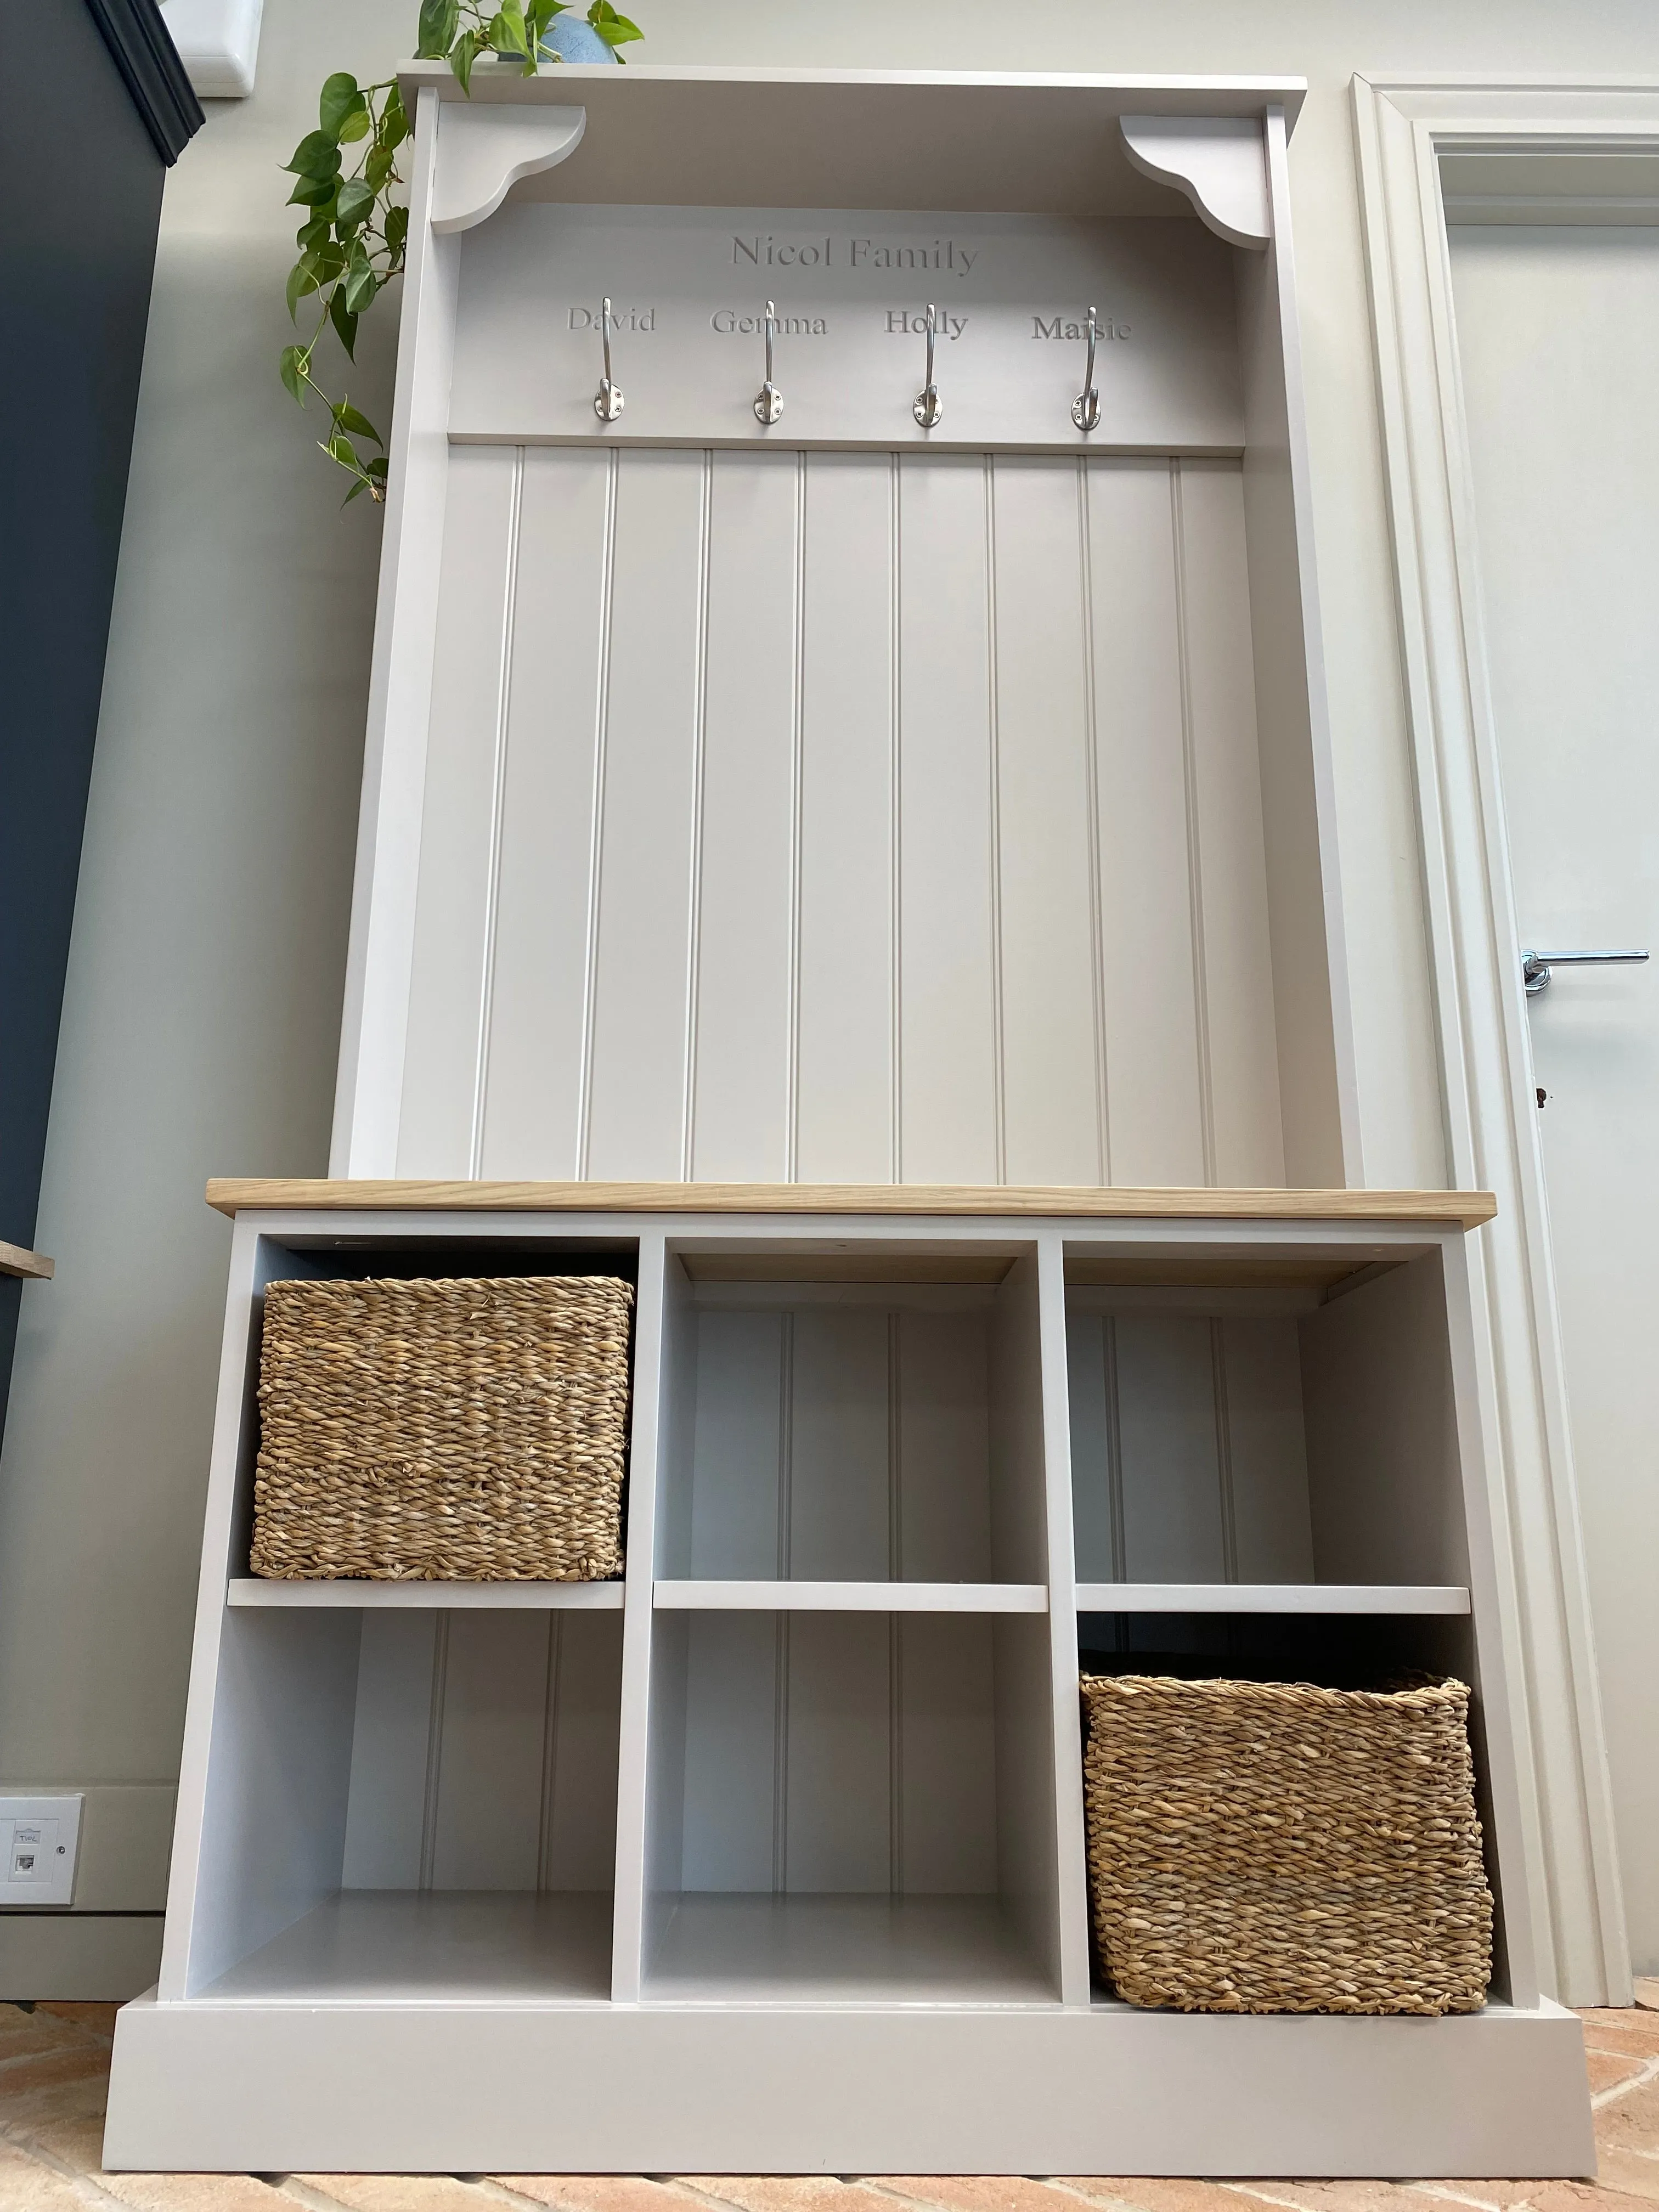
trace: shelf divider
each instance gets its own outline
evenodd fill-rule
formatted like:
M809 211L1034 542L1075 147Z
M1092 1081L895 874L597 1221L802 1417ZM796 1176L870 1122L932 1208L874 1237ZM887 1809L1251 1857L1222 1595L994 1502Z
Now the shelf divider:
M1124 1583L1079 1582L1075 1589L1079 1613L1151 1613L1413 1615L1467 1615L1471 1609L1468 1588L1448 1585L1367 1585L1289 1583Z
M288 1580L241 1577L228 1581L226 1601L230 1607L465 1610L622 1610L624 1584L618 1581L582 1583L506 1580L485 1582L386 1581L360 1579Z
M654 1584L653 1604L657 1610L735 1610L901 1613L1044 1613L1049 1609L1047 1587L1041 1583L983 1583L881 1581L837 1581L659 1578Z

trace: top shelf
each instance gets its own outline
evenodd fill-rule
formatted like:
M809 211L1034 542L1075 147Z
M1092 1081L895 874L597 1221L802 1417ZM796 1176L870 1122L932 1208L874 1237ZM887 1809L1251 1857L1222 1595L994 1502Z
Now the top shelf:
M213 1178L205 1190L209 1205L231 1217L244 1210L938 1216L1008 1218L1169 1219L1413 1224L1473 1229L1494 1218L1497 1200L1489 1192L1129 1188L1080 1186L532 1182L300 1178Z
M1292 126L1306 91L1302 78L1182 77L656 66L635 63L627 67L561 65L531 79L483 63L472 71L471 106L582 107L586 118L580 155L518 185L514 196L593 205L744 206L763 195L769 207L992 210L1086 217L1190 215L1183 197L1137 173L1125 155L1116 122L1124 113L1258 118L1279 106ZM407 105L425 88L447 103L465 98L445 63L410 63L398 73Z

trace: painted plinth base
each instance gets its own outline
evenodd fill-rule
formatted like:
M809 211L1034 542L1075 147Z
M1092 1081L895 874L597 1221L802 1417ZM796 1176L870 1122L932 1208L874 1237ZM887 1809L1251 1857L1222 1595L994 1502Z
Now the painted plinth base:
M1520 2178L1593 2175L1595 2155L1579 2021L1554 2005L1441 2021L1181 2016L1126 2009L862 2009L194 2003L161 2005L148 1997L125 2008L118 2018L104 2158L108 2168L250 2171L965 2172Z

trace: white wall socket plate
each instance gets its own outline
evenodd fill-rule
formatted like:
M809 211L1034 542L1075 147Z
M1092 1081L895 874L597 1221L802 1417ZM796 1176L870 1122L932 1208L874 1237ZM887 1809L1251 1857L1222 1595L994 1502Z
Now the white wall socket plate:
M83 1797L77 1794L30 1796L0 1796L0 1909L69 1905L72 1903Z

